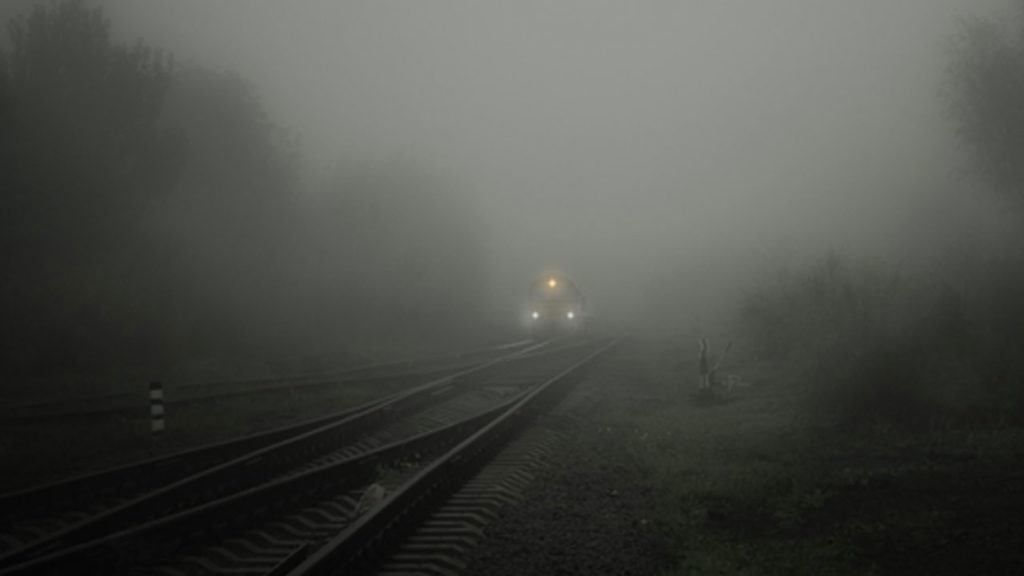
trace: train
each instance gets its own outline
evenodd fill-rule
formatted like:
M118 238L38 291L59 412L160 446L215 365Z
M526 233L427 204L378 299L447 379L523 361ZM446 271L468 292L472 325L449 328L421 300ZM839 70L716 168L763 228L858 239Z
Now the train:
M589 319L583 295L575 283L563 274L547 274L538 278L530 285L527 301L527 310L530 336L536 338L566 336L581 336L586 334Z

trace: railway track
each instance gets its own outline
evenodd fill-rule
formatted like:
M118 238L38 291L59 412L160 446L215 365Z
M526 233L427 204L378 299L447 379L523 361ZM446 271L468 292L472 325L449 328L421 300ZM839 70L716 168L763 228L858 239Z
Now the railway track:
M579 372L596 355L592 345L527 346L378 402L305 424L303 430L275 431L276 437L238 439L230 452L214 450L197 460L178 458L201 471L146 491L101 512L53 529L40 538L31 537L0 558L0 574L130 573L177 574L235 573L276 574L296 566L352 524L356 503L371 482L396 495L407 493L406 485L443 461L451 463L453 447L475 432L496 429L496 422L508 422L511 414L524 414ZM24 516L8 525L32 525Z
M307 576L346 573L372 573L382 569L385 573L454 573L460 566L448 562L446 553L458 554L480 536L478 527L487 522L485 509L506 498L516 478L480 478L479 472L501 475L501 471L485 470L486 466L523 432L538 415L549 409L582 377L587 365L618 343L614 341L602 345L554 377L525 394L489 423L419 471L377 508L355 519L349 526L288 573L294 576ZM504 460L495 463L496 468L517 464L522 454L513 450ZM533 446L543 451L544 439ZM425 565L432 561L436 563L432 570Z
M471 375L517 355L544 348L543 344L499 348L490 354L473 353L466 356L469 360L452 367L446 375L393 395L350 409L256 434L241 437L0 496L0 565L29 553L34 549L53 544L56 539L92 534L116 522L131 521L131 511L145 508L144 502L171 498L178 492L203 484L205 478L217 478L227 476L249 457L263 457L266 452L282 454L296 439L322 436L351 432L380 414L393 413L430 395L453 380ZM436 366L431 365L420 377L421 381L435 374ZM173 504L179 506L196 500L193 495ZM380 377L380 372L364 371L367 376Z
M417 526L407 529L408 536L378 555L364 570L383 576L408 576L412 574L441 574L464 573L470 552L484 539L488 525L499 518L504 509L518 505L539 469L549 464L571 441L580 423L601 400L602 395L584 382L582 386L577 386L552 410L539 418L442 502L440 497L437 505Z
M290 394L345 384L370 383L377 381L415 381L431 375L439 377L444 374L486 359L513 352L531 345L531 341L526 340L463 352L373 364L342 370L268 378L214 381L182 384L169 383L165 390L165 404L173 409L183 406L252 397L258 395ZM94 418L133 414L140 418L148 417L148 389L140 386L138 393L120 393L59 399L40 399L15 401L0 399L0 424L35 421Z

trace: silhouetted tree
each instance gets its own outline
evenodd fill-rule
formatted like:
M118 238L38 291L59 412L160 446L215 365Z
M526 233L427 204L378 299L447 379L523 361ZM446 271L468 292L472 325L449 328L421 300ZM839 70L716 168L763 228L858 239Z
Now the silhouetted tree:
M0 229L5 281L0 289L0 312L5 318L1 345L8 366L71 368L96 359L98 342L137 340L139 327L131 311L146 304L144 272L150 259L138 231L139 218L148 208L150 199L172 185L181 154L180 142L157 125L162 101L171 76L172 63L163 55L140 44L130 47L113 43L103 13L76 0L37 5L32 12L9 23L9 50L0 59L0 195Z
M104 14L79 0L62 0L43 4L9 24L9 49L0 51L0 247L6 278L0 289L0 373L81 375L128 370L151 377L186 357L213 360L229 370L233 361L297 354L302 344L335 350L346 338L365 339L365 326L384 338L407 334L411 339L471 324L479 315L483 260L471 212L435 178L391 164L342 177L329 196L299 198L298 156L291 138L270 120L254 90L238 75L199 68L176 69L170 58L141 44L126 47L113 41Z
M1024 199L1024 37L1011 35L1002 23L979 18L963 19L952 46L946 94L948 109L959 137L969 152L973 170L984 182L1001 191L1012 195L1018 202ZM1021 15L1024 15L1024 2L1020 2Z
M270 120L252 86L233 73L193 67L177 70L168 92L162 121L181 135L188 149L174 194L162 199L154 222L178 256L175 264L180 312L175 317L180 329L201 342L207 354L216 353L212 348L237 347L240 340L275 339L289 314L293 239L297 225L297 156L292 138Z

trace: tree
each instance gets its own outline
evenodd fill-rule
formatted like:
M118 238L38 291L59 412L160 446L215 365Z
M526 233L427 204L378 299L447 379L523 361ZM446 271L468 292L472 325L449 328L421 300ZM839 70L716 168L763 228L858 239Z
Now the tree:
M159 114L173 67L170 59L140 43L130 47L113 43L104 14L78 0L68 0L37 5L31 13L8 23L9 50L0 56L0 157L0 242L6 278L0 290L0 311L7 319L1 334L4 360L24 367L70 368L95 357L95 349L115 339L136 339L138 326L130 311L143 305L145 271L152 261L139 239L138 223L151 198L172 186L181 156L180 141L159 127Z
M36 7L28 17L14 19L9 26L11 50L7 59L5 84L11 127L4 134L4 163L8 177L8 201L16 195L28 203L40 204L39 194L61 195L71 185L80 190L85 184L99 195L87 198L82 192L56 201L66 207L73 203L90 204L96 201L115 201L116 195L136 194L140 184L146 189L169 184L171 170L163 171L154 168L174 166L167 154L170 137L160 130L157 121L173 68L170 59L140 43L130 47L113 44L107 21L98 9L89 8L79 0L68 0Z
M161 121L181 135L187 150L173 194L162 198L150 221L177 257L173 259L178 312L173 316L179 325L168 330L191 334L190 341L207 353L254 352L237 349L241 334L250 340L264 340L263 347L281 348L281 341L265 342L279 336L281 325L288 323L288 297L294 280L290 272L293 238L296 232L298 172L293 138L271 121L254 89L238 75L194 66L176 70L167 95Z
M947 76L947 106L958 136L968 151L973 172L984 182L1020 202L1024 197L1024 38L1011 36L1004 25L991 20L973 18L963 20L953 42ZM1024 2L1021 2L1021 15L1024 16Z

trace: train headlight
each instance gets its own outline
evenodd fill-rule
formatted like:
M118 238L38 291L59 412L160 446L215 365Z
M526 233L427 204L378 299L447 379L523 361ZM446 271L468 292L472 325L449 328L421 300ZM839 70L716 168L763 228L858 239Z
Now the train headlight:
M531 313L531 315L533 319L539 319L540 315L539 312L535 311Z
M571 320L574 319L575 315L573 311L569 311L566 316L567 316L567 318Z

